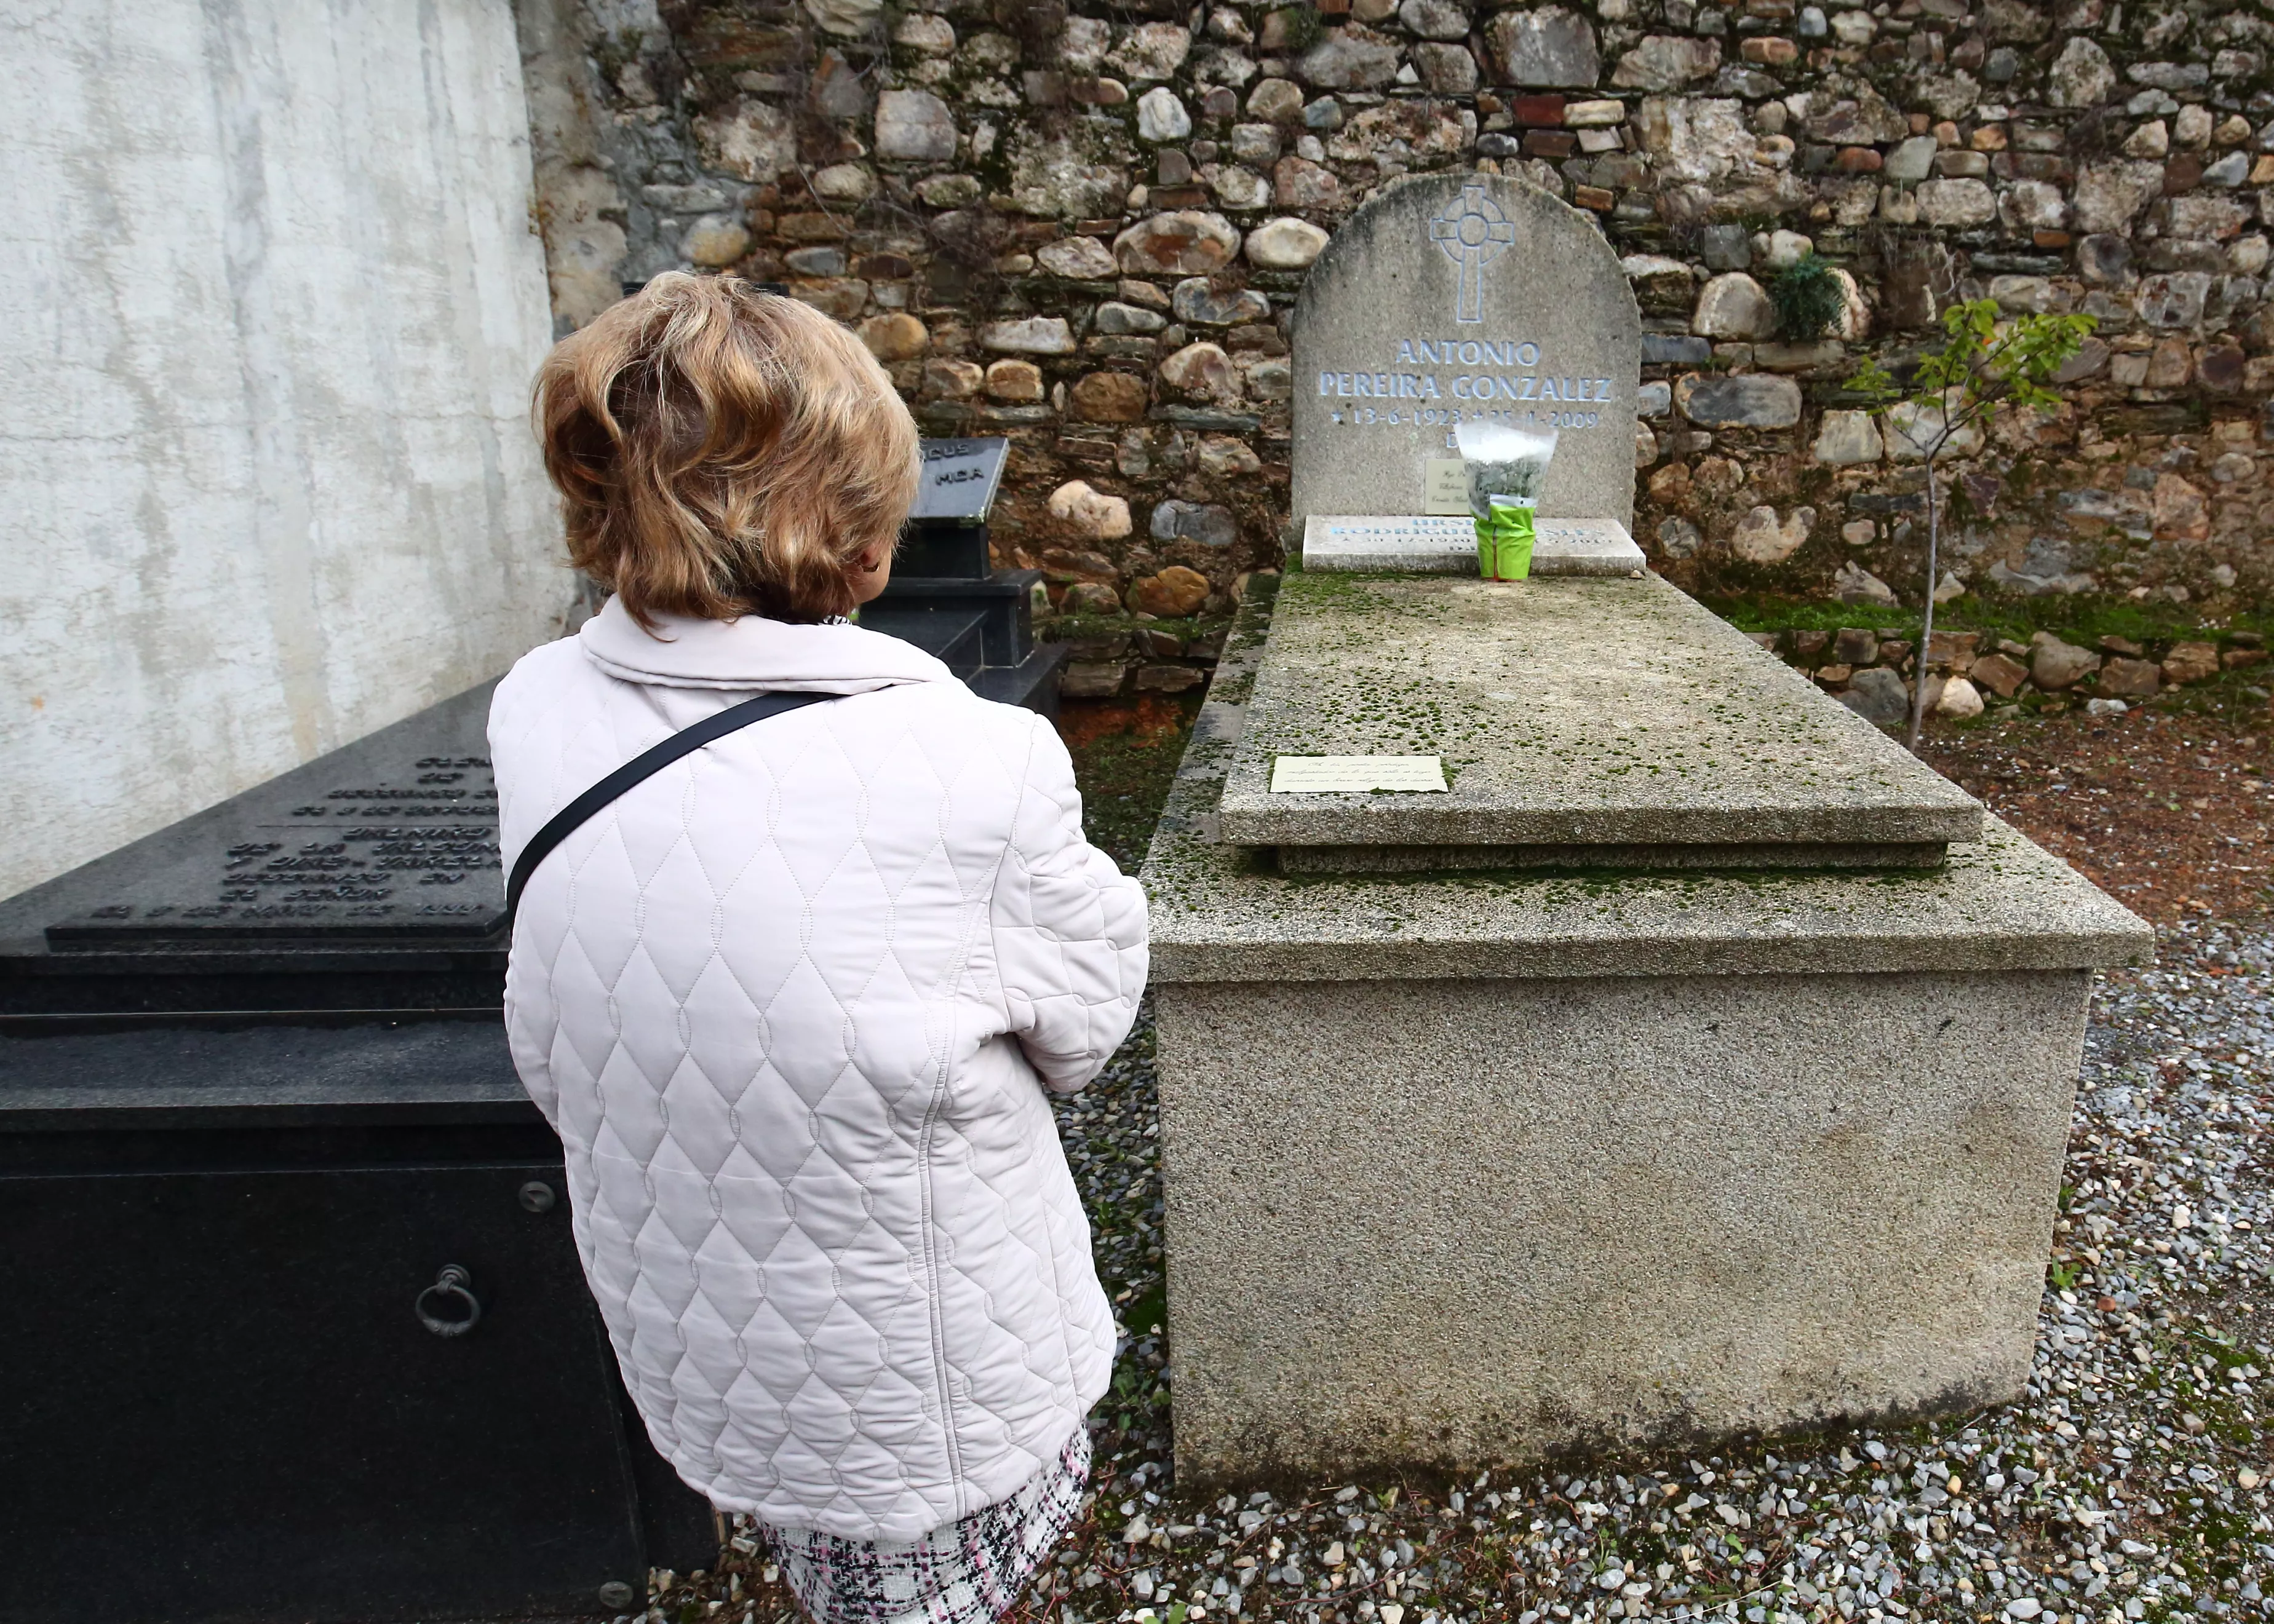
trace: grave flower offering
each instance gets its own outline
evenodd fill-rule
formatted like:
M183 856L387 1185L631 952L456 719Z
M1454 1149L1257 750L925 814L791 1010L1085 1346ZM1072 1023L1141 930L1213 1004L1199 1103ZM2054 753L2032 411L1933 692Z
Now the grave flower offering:
M1491 580L1518 580L1527 578L1534 540L1533 515L1557 441L1556 431L1529 431L1497 423L1464 423L1456 429L1457 445L1463 457L1469 500L1478 538L1480 575Z

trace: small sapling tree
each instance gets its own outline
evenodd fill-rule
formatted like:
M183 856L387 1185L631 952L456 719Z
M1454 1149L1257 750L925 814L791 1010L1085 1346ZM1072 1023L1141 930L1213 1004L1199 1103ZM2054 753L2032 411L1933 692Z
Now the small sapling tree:
M1882 420L1893 445L1897 434L1916 449L1926 474L1928 533L1923 625L1916 657L1907 743L1915 752L1921 738L1928 684L1926 679L1939 570L1940 456L2003 404L2048 410L2059 404L2053 380L2097 325L2090 315L2028 315L2001 323L1996 301L1985 298L1954 304L1943 313L1944 341L1910 363L1900 380L1872 358L1849 382L1848 387L1864 395L1869 410Z

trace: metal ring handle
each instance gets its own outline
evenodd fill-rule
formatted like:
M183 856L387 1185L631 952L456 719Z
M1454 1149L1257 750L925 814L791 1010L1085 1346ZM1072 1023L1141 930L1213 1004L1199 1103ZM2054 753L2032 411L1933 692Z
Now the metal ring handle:
M481 1318L481 1304L470 1289L471 1275L463 1267L448 1264L440 1269L433 1283L420 1292L414 1302L414 1309L422 1325L434 1335L447 1338L463 1335L472 1329ZM463 1318L443 1318L432 1311L428 1304L430 1297L446 1301L455 1299L463 1308Z

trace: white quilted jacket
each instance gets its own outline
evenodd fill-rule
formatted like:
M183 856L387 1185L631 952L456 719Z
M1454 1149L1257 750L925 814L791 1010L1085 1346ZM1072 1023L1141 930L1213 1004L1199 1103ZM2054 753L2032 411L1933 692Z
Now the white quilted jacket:
M499 685L489 722L507 865L555 810L629 758L757 689L851 695L757 723L669 766L583 825L533 873L513 934L505 1012L519 1075L563 1140L576 1243L631 1394L660 1453L719 1507L855 1538L907 1540L1007 1497L1055 1455L1108 1384L1114 1325L1092 1265L1088 1230L1044 1092L1082 1087L1125 1037L1147 974L1146 915L1141 889L1084 840L1070 758L1048 722L981 699L911 644L856 628L671 620L651 638L614 600L575 636L533 650Z

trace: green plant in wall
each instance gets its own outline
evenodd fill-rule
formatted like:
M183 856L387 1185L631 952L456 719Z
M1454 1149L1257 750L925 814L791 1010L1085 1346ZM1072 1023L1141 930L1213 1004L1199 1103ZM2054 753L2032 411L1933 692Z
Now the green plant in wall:
M1304 4L1284 8L1272 14L1284 35L1283 49L1299 56L1317 43L1324 34L1324 22L1314 4Z
M1811 251L1781 271L1773 281L1769 292L1781 338L1797 342L1812 342L1836 327L1844 311L1847 290L1831 264Z
M1977 442L1986 417L2001 404L2050 410L2060 402L2052 387L2056 375L2097 327L2090 315L2028 315L2001 323L1996 301L1986 298L1954 304L1943 312L1944 342L1921 354L1900 381L1872 358L1847 384L1865 397L1870 410L1880 418L1891 448L1904 445L1925 465L1928 527L1924 614L1908 734L1908 745L1916 751L1923 726L1939 565L1939 520L1942 508L1939 458L1956 447Z

